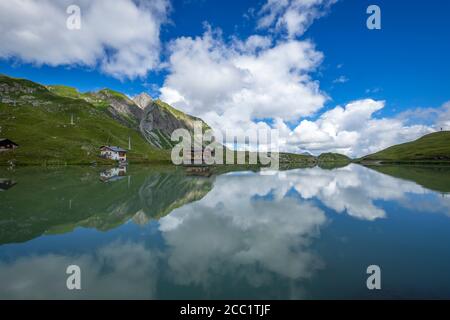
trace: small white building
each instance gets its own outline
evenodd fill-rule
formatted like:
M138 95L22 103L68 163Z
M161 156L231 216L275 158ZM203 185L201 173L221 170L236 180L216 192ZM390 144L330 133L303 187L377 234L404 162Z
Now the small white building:
M127 150L124 149L116 146L101 146L100 149L100 153L101 157L108 159L115 160L122 162L126 162L127 160Z

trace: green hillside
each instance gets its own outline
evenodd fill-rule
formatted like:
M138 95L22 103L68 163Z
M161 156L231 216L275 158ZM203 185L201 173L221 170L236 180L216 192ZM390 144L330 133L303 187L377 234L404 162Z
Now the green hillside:
M197 121L201 121L203 126L202 129L205 130L211 129L203 120L197 117L192 116L178 110L174 108L168 104L159 99L155 101L155 103L158 107L159 108L165 110L175 117L177 119L190 123Z
M170 155L167 151L159 150L149 145L137 130L123 125L115 120L104 110L82 99L76 99L76 92L66 87L59 86L50 90L41 85L27 80L11 78L0 74L0 138L8 138L20 145L16 150L0 153L0 165L7 165L12 162L21 165L51 165L101 163L110 163L98 157L98 147L107 144L128 148L128 139L131 138L132 146L128 156L130 162L163 161L169 161ZM69 99L68 95L74 96Z
M449 193L450 191L450 166L442 166L434 165L430 166L398 165L383 165L381 166L367 166L370 168L379 172L401 179L413 181L429 189L440 192Z
M51 92L57 95L70 98L78 99L82 99L84 96L84 94L80 93L77 89L72 87L61 85L50 85L45 87Z
M426 135L414 141L393 146L376 153L364 157L358 160L358 162L375 162L375 161L383 163L419 162L430 163L441 163L450 162L450 131L440 131L442 132L437 132Z
M336 153L323 153L319 155L318 160L320 162L324 162L343 163L347 163L351 162L351 159L348 157L342 154Z

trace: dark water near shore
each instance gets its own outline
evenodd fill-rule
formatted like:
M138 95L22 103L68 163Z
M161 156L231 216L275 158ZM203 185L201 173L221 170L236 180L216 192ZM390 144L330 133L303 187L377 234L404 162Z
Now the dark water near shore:
M71 167L62 169L20 168L13 171L0 169L0 299L36 298L49 299L108 298L169 299L247 299L376 298L450 298L450 173L448 169L389 167L374 170L353 164L346 167L333 169L311 168L282 171L272 175L250 172L238 172L208 176L188 176L183 169L132 167L104 172L100 169ZM80 265L82 290L70 292L66 287L66 268L70 265ZM381 291L369 291L366 286L366 267L376 264L381 268Z

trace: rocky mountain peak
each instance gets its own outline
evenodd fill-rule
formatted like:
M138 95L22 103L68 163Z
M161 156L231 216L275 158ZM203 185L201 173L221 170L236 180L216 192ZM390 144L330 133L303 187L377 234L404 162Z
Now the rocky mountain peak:
M144 109L150 105L153 101L152 97L146 93L144 92L138 95L133 98L134 103L142 109Z
M123 94L119 92L108 89L104 89L99 91L91 94L97 99L105 101L109 105L107 109L112 117L126 126L138 129L139 127L140 120L143 114L143 110L133 101Z

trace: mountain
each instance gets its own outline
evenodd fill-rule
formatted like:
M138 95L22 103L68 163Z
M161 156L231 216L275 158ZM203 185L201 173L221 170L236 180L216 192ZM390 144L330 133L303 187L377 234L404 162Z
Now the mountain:
M350 163L351 161L351 159L345 155L337 153L323 153L318 156L318 161L321 162L325 162L344 163Z
M141 93L133 98L133 102L143 110L151 104L153 100L151 96L146 93Z
M204 131L210 127L200 119L186 114L159 100L154 101L148 94L143 93L131 99L122 93L109 89L104 89L94 92L81 93L75 88L62 85L53 85L45 86L28 80L13 78L0 74L0 138L8 138L20 146L13 152L4 152L0 154L0 166L10 163L34 165L49 164L85 164L94 162L109 163L108 161L98 158L98 148L102 145L117 145L127 149L130 137L132 146L127 158L132 162L162 161L169 162L170 156L169 150L175 143L169 138L175 129L184 128L192 132L195 121L200 121Z
M104 89L97 92L87 94L96 100L105 102L108 106L106 109L114 119L124 125L135 129L139 127L140 121L143 115L143 110L132 100L125 95L121 93L114 91L110 89Z
M104 109L111 117L127 127L138 129L143 113L143 109L132 100L122 93L109 89L104 89L94 92L80 93L76 88L60 85L50 85L45 87L53 93L60 96L68 98L85 100L87 102L100 109Z
M312 155L299 154L287 153L279 153L279 159L280 163L287 164L303 164L306 166L315 165L317 162L317 158Z
M90 93L80 93L75 89L69 87L59 86L46 87L28 80L18 79L0 75L0 137L12 139L20 147L13 151L0 153L0 165L12 163L34 165L88 164L93 162L102 163L111 163L98 157L98 147L107 144L128 147L129 137L133 148L129 151L128 158L131 162L161 161L170 162L170 154L166 151L157 149L149 144L140 133L139 128L140 122L138 109L144 112L125 96L110 91L104 90L94 94Z
M108 89L104 89L96 92L81 94L76 89L64 86L47 86L51 91L60 95L71 98L79 98L99 107L103 108L116 120L126 126L139 130L148 143L157 148L162 149L171 149L177 142L171 142L171 135L173 131L179 128L184 128L193 133L194 122L199 120L202 124L203 131L210 127L199 118L188 115L176 109L160 100L153 100L147 93L142 93L131 99L121 93Z
M448 162L450 161L450 131L440 131L442 132L437 132L426 135L414 141L393 146L373 154L368 155L362 158L357 160L357 162L368 163L372 162L385 163L419 162L431 163Z
M209 129L209 126L199 118L188 115L174 108L160 100L156 100L151 102L145 109L140 124L140 131L149 143L158 148L169 149L179 142L172 142L170 137L174 130L184 128L191 132L194 130L194 122L198 121L201 122L203 131Z

